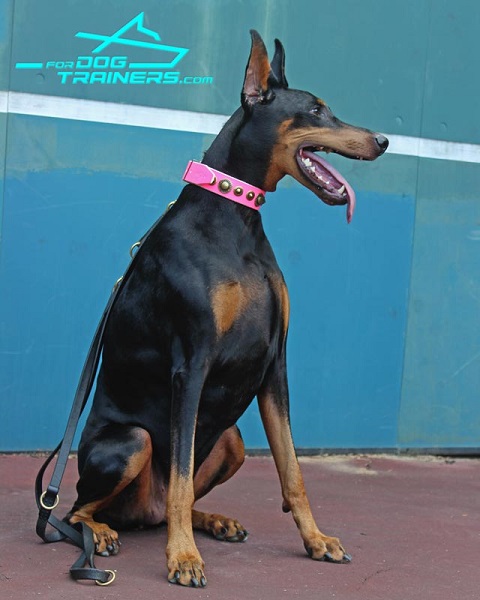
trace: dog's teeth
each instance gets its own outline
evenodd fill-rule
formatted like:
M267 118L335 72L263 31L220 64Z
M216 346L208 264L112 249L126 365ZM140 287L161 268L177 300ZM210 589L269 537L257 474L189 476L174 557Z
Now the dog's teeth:
M341 196L345 191L345 185L342 185L341 188L339 188L338 192Z
M310 159L309 158L305 158L303 159L302 160L303 164L308 167L312 164Z

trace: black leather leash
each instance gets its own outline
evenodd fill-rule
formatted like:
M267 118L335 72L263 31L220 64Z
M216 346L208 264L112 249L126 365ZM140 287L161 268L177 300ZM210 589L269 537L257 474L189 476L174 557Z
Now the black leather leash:
M60 520L51 513L59 503L59 490L71 449L78 422L88 400L98 368L103 345L103 337L107 321L119 292L133 271L138 250L162 218L163 214L143 237L131 247L130 252L132 259L124 275L116 282L96 330L80 377L63 439L48 457L38 472L35 482L35 497L39 512L35 531L44 542L50 543L68 539L83 551L70 570L71 577L76 580L93 580L99 585L109 585L115 578L115 571L96 569L94 562L95 547L92 529L84 523L71 525L64 520ZM43 478L47 468L57 454L58 455L48 487L43 491ZM54 531L46 531L49 524ZM168 205L167 210L172 206L173 202ZM137 252L133 253L136 247Z
M64 521L59 520L52 512L59 502L59 490L70 452L79 419L88 400L98 366L102 347L104 329L112 307L121 285L117 285L111 295L98 326L90 347L79 381L63 439L42 466L37 475L35 483L35 496L39 512L36 527L36 533L47 543L56 542L68 538L77 546L82 549L82 554L70 569L71 576L75 579L87 579L94 580L103 586L113 581L115 574L110 571L96 570L94 562L94 544L92 529L82 523L80 527L71 525ZM43 476L48 466L58 452L58 457L47 489L43 492ZM47 531L48 524L53 527L54 531ZM89 567L82 568L88 561ZM132 260L126 275L133 264Z

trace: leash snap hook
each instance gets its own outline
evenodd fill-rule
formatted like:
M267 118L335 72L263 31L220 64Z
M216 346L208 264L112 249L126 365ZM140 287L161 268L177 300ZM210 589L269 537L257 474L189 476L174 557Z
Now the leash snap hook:
M45 509L50 511L56 508L59 503L59 496L60 495L56 494L55 499L52 505L50 506L46 505L44 501L44 499L48 491L44 491L41 495L39 501L41 507Z
M104 571L109 574L109 579L106 580L108 581L102 582L99 580L95 580L96 585L103 586L107 586L111 584L115 580L116 576L116 571L108 569Z

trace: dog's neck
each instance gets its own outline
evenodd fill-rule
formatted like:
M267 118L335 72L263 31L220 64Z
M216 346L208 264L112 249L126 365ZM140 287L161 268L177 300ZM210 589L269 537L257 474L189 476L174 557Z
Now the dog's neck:
M190 161L183 176L183 180L210 191L219 196L257 211L265 202L265 191L257 187L229 175L200 162Z

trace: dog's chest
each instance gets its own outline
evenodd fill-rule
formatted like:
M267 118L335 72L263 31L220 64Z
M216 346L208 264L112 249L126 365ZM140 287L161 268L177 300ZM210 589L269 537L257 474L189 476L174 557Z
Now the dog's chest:
M213 290L211 296L217 336L216 347L212 353L212 360L202 396L200 425L203 427L213 413L218 420L228 405L228 414L224 414L228 426L239 418L260 388L270 366L277 356L283 351L288 321L288 296L281 272L273 270L260 278L249 278L219 283Z
M218 282L211 291L210 298L218 337L223 336L233 329L237 330L248 327L250 323L258 327L267 326L282 308L283 303L282 280L280 275L276 273L266 273L262 276L255 276L249 274L242 278Z
M248 371L256 371L255 364L261 372L283 344L288 324L288 295L284 281L280 271L276 267L267 269L252 269L243 277L232 280L218 282L213 288L210 295L218 343L217 364L225 366L227 371L238 371L241 377L242 370L248 366Z

